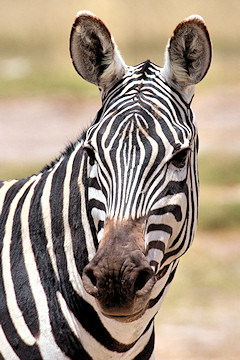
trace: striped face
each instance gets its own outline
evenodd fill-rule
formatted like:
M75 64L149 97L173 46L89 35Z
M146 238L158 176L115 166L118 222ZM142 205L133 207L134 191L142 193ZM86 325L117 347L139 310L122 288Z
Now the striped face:
M88 165L88 180L86 188L89 222L94 225L99 244L96 254L92 254L82 273L83 285L87 293L95 297L102 314L115 320L129 322L140 318L146 313L146 323L155 315L173 278L179 258L189 247L195 234L197 219L198 195L197 149L197 136L193 115L190 108L195 86L206 75L211 59L211 45L207 29L201 17L195 16L186 19L176 27L167 47L164 67L161 68L148 61L134 67L128 67L123 60L109 31L100 19L87 12L80 12L73 25L70 42L71 57L75 68L82 78L96 85L100 89L103 101L103 105L94 122L85 134L84 143Z
M126 75L105 97L102 108L86 135L85 147L89 157L89 166L90 186L88 192L91 213L100 242L102 238L106 219L119 223L129 220L142 221L146 255L150 264L156 272L163 267L182 255L188 248L194 236L197 222L198 191L197 152L197 134L192 111L180 95L166 84L162 76L162 69L148 61L134 67L130 67Z

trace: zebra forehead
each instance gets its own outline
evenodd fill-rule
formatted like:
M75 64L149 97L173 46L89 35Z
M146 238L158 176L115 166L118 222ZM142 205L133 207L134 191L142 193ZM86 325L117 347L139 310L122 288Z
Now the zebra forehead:
M142 141L150 137L154 138L165 137L169 140L170 144L175 147L177 143L185 143L186 138L190 140L195 133L194 124L188 119L192 117L192 113L188 106L178 93L167 85L161 75L161 68L148 61L137 66L129 68L129 72L125 76L107 95L103 102L102 108L92 125L88 130L86 136L86 141L98 145L99 143L106 148L118 137L127 139L130 134L142 133Z

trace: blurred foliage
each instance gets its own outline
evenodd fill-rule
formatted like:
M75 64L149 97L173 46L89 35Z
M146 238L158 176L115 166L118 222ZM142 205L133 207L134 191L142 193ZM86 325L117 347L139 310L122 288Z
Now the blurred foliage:
M200 199L200 205L198 226L198 230L211 231L232 229L236 229L240 227L240 201L226 201L222 202L216 201L205 201L202 199Z
M231 154L231 156L223 154L204 154L199 156L199 170L200 184L207 185L205 184L212 185L222 185L228 186L240 184L240 159L238 153L237 155Z
M107 25L113 34L127 64L133 65L149 58L154 62L163 65L164 51L168 39L177 23L191 14L197 13L205 18L213 43L213 63L208 76L200 86L200 90L210 86L217 86L223 84L232 85L240 82L240 73L239 64L240 48L239 35L240 25L239 21L240 5L239 0L202 0L185 0L184 3L173 0L166 1L158 0L147 1L143 0L133 1L123 0L119 1L105 0L83 0L79 1L55 0L30 1L24 0L0 1L0 11L1 15L0 30L0 96L7 96L54 92L55 94L70 93L88 93L93 94L98 92L92 86L80 81L71 64L68 47L70 30L75 15L79 10L87 9L98 15Z
M211 231L231 229L240 227L240 198L238 195L240 192L240 161L239 156L236 155L228 156L224 154L208 154L200 156L199 161L200 193L199 220L198 225L199 230Z

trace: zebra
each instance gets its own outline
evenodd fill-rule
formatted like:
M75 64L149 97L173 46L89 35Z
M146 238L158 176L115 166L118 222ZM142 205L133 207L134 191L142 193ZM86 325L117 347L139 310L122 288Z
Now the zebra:
M166 49L164 67L160 67L148 60L136 66L126 66L109 31L101 20L87 10L78 13L72 28L70 39L70 53L74 67L80 76L100 89L102 105L90 127L55 160L38 174L24 179L0 182L0 359L64 359L99 360L108 359L141 360L154 359L154 320L172 281L180 259L192 243L196 231L198 210L198 176L197 163L198 141L195 118L190 107L195 87L207 73L211 60L211 44L207 28L202 18L196 15L189 17L177 25Z

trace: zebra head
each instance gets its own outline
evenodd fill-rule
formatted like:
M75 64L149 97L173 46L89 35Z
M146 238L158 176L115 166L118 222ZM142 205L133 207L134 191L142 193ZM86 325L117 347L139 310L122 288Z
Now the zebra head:
M126 66L110 33L101 20L88 12L79 12L71 32L70 50L75 69L86 80L98 86L102 97L102 107L86 134L84 144L88 166L88 185L87 189L89 216L92 220L99 245L96 253L83 271L83 281L86 291L96 298L101 310L106 316L125 321L131 321L141 316L145 312L156 293L154 289L158 288L158 296L162 289L156 286L167 273L165 287L175 270L179 257L185 253L192 241L196 231L198 206L198 181L197 158L198 143L195 119L190 108L195 86L206 75L211 59L211 45L207 29L202 19L198 15L187 18L177 26L166 50L165 64L162 69L148 60L136 66Z

